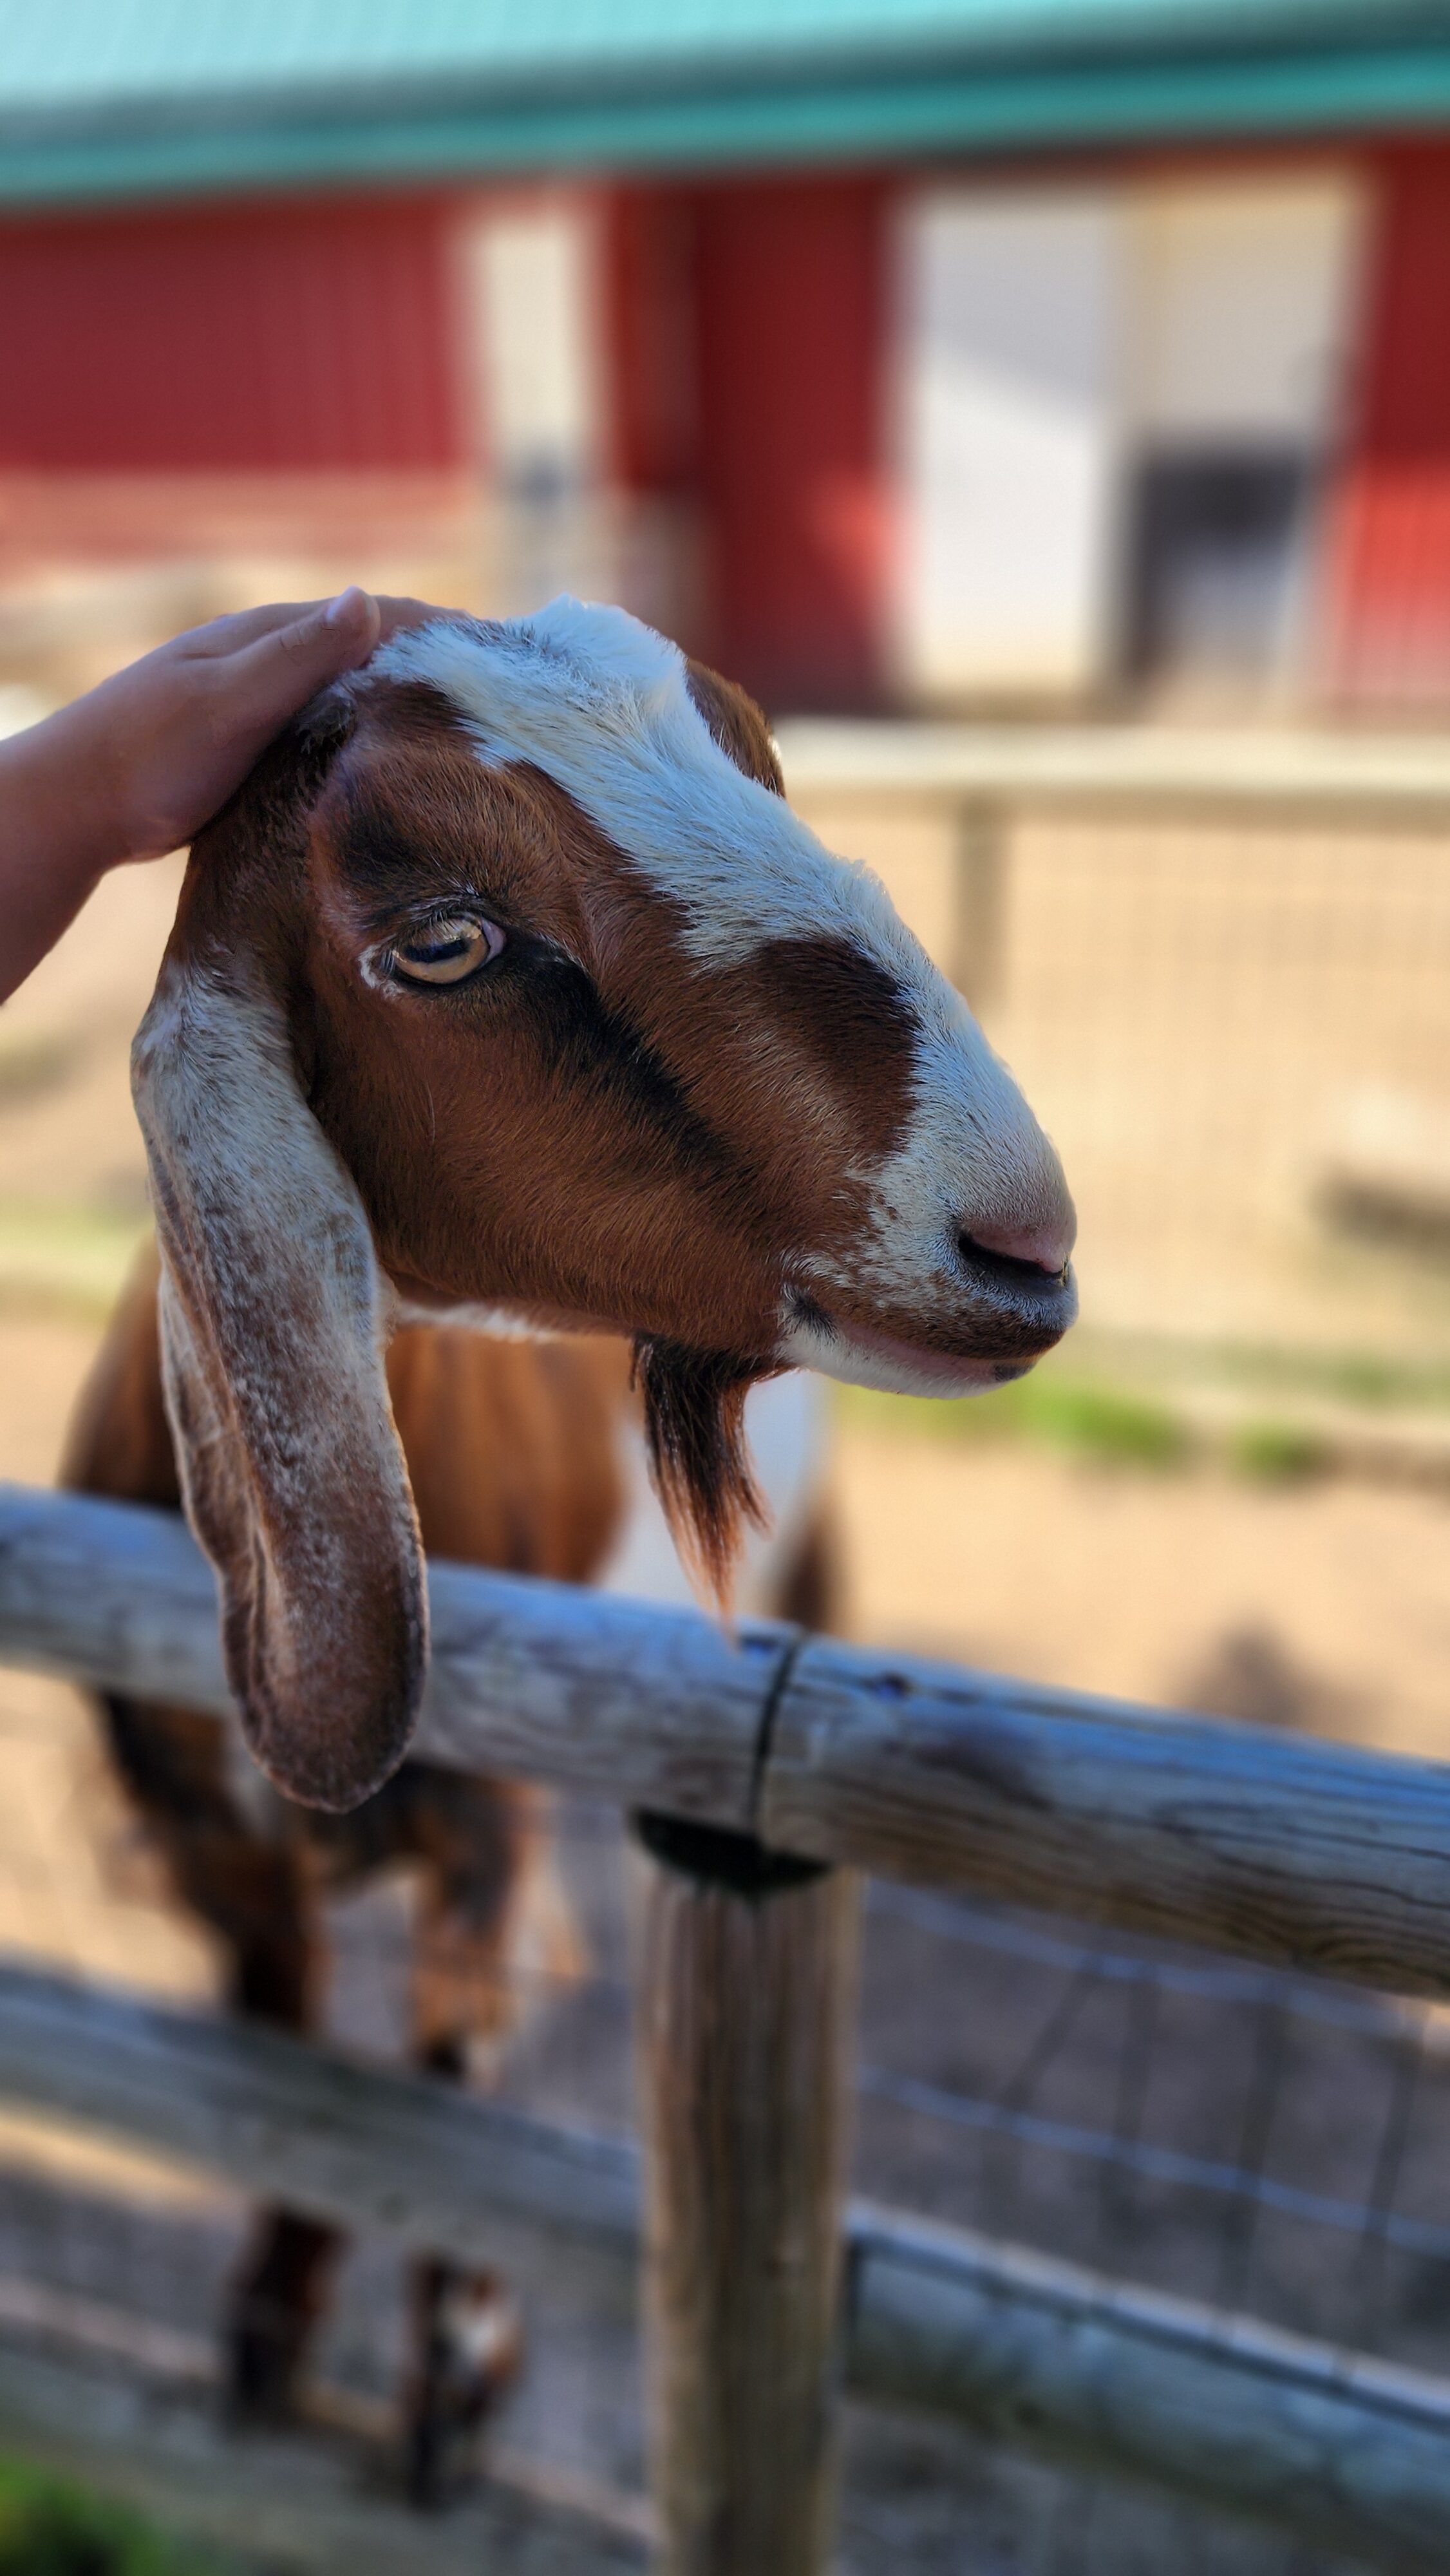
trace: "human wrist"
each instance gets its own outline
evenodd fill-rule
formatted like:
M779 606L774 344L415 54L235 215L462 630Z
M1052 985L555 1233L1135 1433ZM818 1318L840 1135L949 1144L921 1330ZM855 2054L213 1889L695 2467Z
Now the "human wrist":
M124 787L105 739L93 739L84 699L0 743L0 814L11 865L84 893L111 868L140 854L126 809Z
M62 933L119 853L83 778L79 747L71 744L64 729L53 720L0 742L0 1001L5 1000Z

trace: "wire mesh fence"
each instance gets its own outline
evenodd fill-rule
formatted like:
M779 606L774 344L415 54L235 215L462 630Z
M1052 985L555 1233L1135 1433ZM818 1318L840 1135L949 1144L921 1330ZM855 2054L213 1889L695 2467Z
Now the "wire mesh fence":
M1450 2062L1437 2009L1118 1937L1080 1936L1031 1916L877 1883L869 1892L863 1970L855 2181L863 2195L1091 2263L1108 2273L1436 2371L1450 2368ZM1030 2466L857 2410L847 2450L845 2563L862 2571L902 2563L951 2570L1114 2571L1169 2564L1304 2576L1335 2561L1100 2484ZM503 2073L509 2092L550 2111L615 2122L627 2115L627 1862L612 1815L573 1806L561 1818L569 1886L580 1891L597 1972L526 2025Z
M989 1026L1058 1139L1081 1207L1085 1321L1122 1333L1222 1341L1444 1369L1450 1342L1450 870L1443 833L1262 819L1171 817L1023 819L1009 836L998 991L984 1003Z
M1450 872L1444 825L1407 746L1400 789L1390 744L1377 797L1312 795L1320 749L1302 746L1298 794L1253 795L1244 780L1245 738L1166 741L1145 774L1144 737L920 735L919 741L805 725L785 729L785 758L797 797L828 840L879 867L901 908L963 986L1060 1147L1079 1203L1083 1327L1120 1342L1274 1355L1330 1393L1362 1394L1400 1378L1444 1389L1450 1345ZM954 759L991 774L950 784Z

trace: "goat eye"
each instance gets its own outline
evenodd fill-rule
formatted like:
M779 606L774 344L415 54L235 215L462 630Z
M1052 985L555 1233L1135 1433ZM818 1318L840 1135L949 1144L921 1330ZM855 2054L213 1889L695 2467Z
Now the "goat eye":
M434 985L456 984L496 957L504 946L504 934L493 923L462 915L438 921L394 948L392 962L395 972L410 981Z

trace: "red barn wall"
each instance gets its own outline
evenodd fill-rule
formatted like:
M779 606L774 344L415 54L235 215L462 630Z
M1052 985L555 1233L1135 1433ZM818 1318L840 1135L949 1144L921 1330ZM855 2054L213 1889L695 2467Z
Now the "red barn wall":
M599 194L605 252L603 275L607 420L604 447L606 472L619 490L639 496L680 497L692 492L699 462L697 235L693 204L684 189L624 184Z
M706 650L775 707L870 705L880 697L885 618L886 505L884 468L885 254L888 179L825 177L797 182L739 183L699 190L694 198L698 445L695 478L702 520Z
M216 209L0 224L0 317L7 359L0 376L0 472L88 473L432 469L454 465L466 448L445 198L269 202Z
M258 525L284 489L292 538L352 506L334 533L343 553L383 526L394 490L422 508L467 509L476 444L456 252L469 191L0 221L0 556L7 563L56 546L187 547L186 491L203 534ZM612 388L604 454L622 493L666 499L695 538L693 645L747 680L771 706L871 707L887 699L890 508L886 412L892 201L903 173L618 187L601 192L609 254L603 281ZM1353 430L1332 481L1326 518L1328 676L1350 696L1443 704L1450 689L1450 144L1431 141L1367 152L1376 206L1359 328L1359 382Z
M1375 157L1375 216L1360 328L1360 376L1354 429L1330 512L1330 676L1350 696L1405 702L1445 699L1450 689L1450 144L1439 143Z

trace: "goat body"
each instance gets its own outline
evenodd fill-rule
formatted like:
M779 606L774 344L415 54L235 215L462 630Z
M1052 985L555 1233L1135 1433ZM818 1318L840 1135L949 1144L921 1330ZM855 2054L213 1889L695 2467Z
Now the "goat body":
M343 1815L294 1805L245 1772L224 1729L205 1713L111 1696L100 1704L111 1759L180 1904L209 1927L219 1946L230 2009L300 2034L317 2029L325 2000L324 1899L400 1865L415 1875L411 2047L420 2068L462 2077L474 2047L498 2042L514 2019L514 1950L544 1852L545 1810L532 1788L406 1761L371 1801ZM501 1340L464 1329L415 1325L398 1330L386 1354L389 1392L427 1551L462 1561L579 1582L593 1578L617 1541L627 1502L620 1435L628 1404L629 1348L615 1339ZM430 2497L447 2479L454 2436L467 2436L511 2374L517 2360L517 2322L504 2285L432 2259L416 2266L406 2449L413 2492ZM78 1490L180 1510L180 1479L161 1386L155 1253L144 1259L111 1324L73 1425L62 1477ZM341 2242L337 2231L283 2210L264 2210L235 2287L229 2334L232 2403L251 2419L285 2414ZM549 1970L568 1971L567 1926L555 1914Z
M427 1663L423 1551L574 1580L597 1576L620 1526L630 1336L659 1493L707 1577L723 1590L740 1520L755 1506L740 1430L747 1387L801 1363L871 1384L956 1392L1020 1373L1072 1320L1072 1208L1053 1152L969 1015L865 873L831 857L788 810L764 717L741 693L620 612L564 603L507 627L448 617L395 639L284 736L194 850L171 945L132 1059L162 1259L133 1284L81 1410L67 1472L85 1490L183 1507L219 1573L224 1651L255 1773L207 1718L113 1698L105 1709L116 1766L163 1850L177 1893L220 1937L236 2009L304 2030L318 2011L321 1896L398 1860L420 1872L413 2045L419 2063L453 2074L506 2016L508 1945L543 1829L532 1795L406 1759ZM436 2483L450 2417L470 2419L512 2351L494 2283L457 2282L437 2263L419 2276L412 2454L416 2485ZM232 2389L252 2411L286 2404L336 2244L330 2230L273 2212L237 2290ZM819 1612L819 1549L809 1539L784 1608ZM555 1341L498 1340L464 1326L561 1331ZM448 2363L451 2318L478 2369Z

